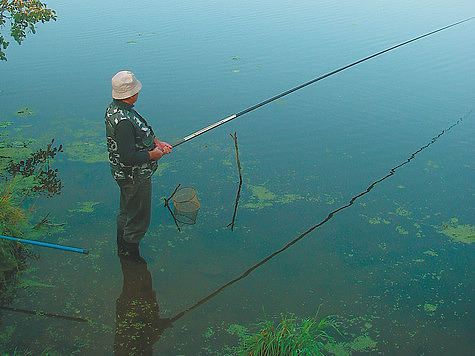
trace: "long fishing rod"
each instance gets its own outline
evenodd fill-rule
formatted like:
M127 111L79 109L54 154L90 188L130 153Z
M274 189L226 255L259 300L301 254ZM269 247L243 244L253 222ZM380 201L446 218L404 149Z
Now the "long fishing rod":
M67 251L80 253L85 254L89 254L89 251L83 249L72 247L54 244L43 242L32 240L24 239L13 237L4 236L0 235L0 239L2 239L19 242L22 243L26 243L41 246L46 247L63 250Z
M472 17L443 27L424 34L403 42L354 62L314 79L288 90L263 101L228 117L210 125L195 132L179 140L172 145L173 148L198 136L219 126L236 118L252 111L287 95L319 81L356 65L405 45L444 30L455 26L473 19L475 17Z

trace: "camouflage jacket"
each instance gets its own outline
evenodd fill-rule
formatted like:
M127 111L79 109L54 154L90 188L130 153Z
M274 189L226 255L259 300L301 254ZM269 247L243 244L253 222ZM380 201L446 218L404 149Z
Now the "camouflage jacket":
M134 128L135 140L135 147L137 151L148 151L153 149L155 145L154 140L155 136L151 127L147 124L146 120L133 109L133 105L124 102L120 100L113 100L107 108L105 114L105 118L107 145L109 153L109 160L111 171L113 178L117 180L128 179L133 181L151 177L157 168L157 162L150 160L140 165L127 165L122 162L118 149L116 134L116 127L121 120L129 120L132 124Z

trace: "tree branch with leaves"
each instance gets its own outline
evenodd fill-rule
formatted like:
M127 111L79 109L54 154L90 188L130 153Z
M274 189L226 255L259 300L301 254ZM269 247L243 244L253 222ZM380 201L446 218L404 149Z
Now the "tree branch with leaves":
M38 0L0 0L0 30L3 31L6 26L10 31L9 35L20 45L27 35L27 32L35 34L36 32L36 25L40 22L44 23L52 20L56 20L56 11L47 8L46 4ZM5 52L10 43L0 32L0 60L7 60Z

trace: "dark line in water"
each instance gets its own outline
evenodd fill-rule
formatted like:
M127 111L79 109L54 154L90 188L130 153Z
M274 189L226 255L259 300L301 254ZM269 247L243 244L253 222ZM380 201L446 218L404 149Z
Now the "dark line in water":
M186 309L170 319L173 322L185 315L185 314L203 304L221 292L228 287L249 275L253 271L290 247L314 230L327 222L337 213L351 206L359 198L369 193L377 184L382 182L391 176L394 175L395 171L407 164L419 153L433 144L446 132L450 130L455 126L462 122L464 118L459 118L454 124L443 130L436 136L432 138L430 142L416 150L410 157L400 164L392 168L388 174L370 184L366 190L356 195L350 200L348 204L344 205L329 213L325 219L308 229L296 238L281 248L248 269L238 277L225 284L214 292L202 299L192 306ZM472 113L470 112L464 117L467 117Z
M181 232L181 230L177 220L174 214L169 206L168 202L174 195L180 186L181 184L180 182L176 187L175 189L169 198L164 198L165 202L164 206L167 207L171 215L174 220L174 221L179 232Z
M237 193L235 201L235 203L232 220L227 226L227 227L231 226L231 230L233 231L235 223L236 216L240 195L241 190L243 181L242 178L241 170L241 166L240 162L239 155L237 135L235 131L234 135L230 134L233 140L235 145L236 155L237 164L239 176L239 184Z
M0 306L0 309L28 314L40 316L40 317L44 316L57 318L67 320L81 322L88 322L88 320L83 318L63 315L50 313L39 311L16 308L4 306Z

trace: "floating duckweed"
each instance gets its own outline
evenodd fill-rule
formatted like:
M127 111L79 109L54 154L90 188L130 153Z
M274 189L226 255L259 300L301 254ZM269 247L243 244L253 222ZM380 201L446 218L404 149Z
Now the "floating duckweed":
M349 356L353 352L367 352L376 350L377 346L377 342L372 339L369 335L365 334L354 338L351 342L327 343L323 346L328 353L338 356Z
M170 167L170 163L168 162L159 162L157 170L154 175L156 177L162 176L164 172L165 171Z
M207 339L213 336L215 332L214 331L212 328L213 327L208 327L204 335Z
M299 200L303 199L305 198L297 194L286 194L278 195L263 186L248 185L252 192L251 201L243 205L243 207L251 209L261 209L272 206L274 204L287 204Z
M406 217L411 215L411 213L407 210L401 207L399 207L396 209L396 213L397 215Z
M453 218L448 222L442 224L442 228L437 229L441 233L451 238L452 240L463 243L470 244L475 241L475 226L467 224L465 225L459 224L457 218Z
M68 156L69 161L78 161L87 163L108 162L108 155L106 147L104 143L96 144L91 142L83 141L78 142L74 142L64 145L64 151Z
M226 330L229 334L237 336L241 338L245 336L247 334L248 330L246 327L238 324L231 324Z
M410 233L401 226L396 226L395 230L400 234L403 235L407 235Z
M440 168L440 166L433 161L431 160L430 159L427 163L427 167L423 169L426 171L430 171L431 170Z
M254 209L260 209L274 205L273 202L276 198L278 196L263 186L259 186L249 185L253 195L251 199L253 201L248 203L244 205L244 207Z
M325 350L329 353L333 355L340 356L348 356L352 353L351 352L348 348L347 343L342 342L338 343L328 343L324 345Z
M13 122L9 121L7 122L0 122L0 128L5 128L13 124Z
M425 303L424 305L424 309L425 311L430 313L433 312L437 309L437 306L429 303Z
M34 287L39 287L50 288L54 287L53 285L36 281L31 280L23 278L22 278L19 284L20 289L21 288Z
M371 339L372 338L368 335L362 335L357 337L351 342L349 344L350 349L354 351L360 351L358 352L364 351L368 351L376 348L377 342Z
M33 116L37 113L30 108L25 106L19 109L15 112L16 115L20 117L26 117Z
M75 209L71 209L68 211L73 212L91 213L95 210L95 206L101 203L99 202L90 201L86 201L84 202L80 202L78 203L78 207Z
M368 221L370 224L380 224L381 222L381 218L379 217L372 217L374 218L369 218Z

